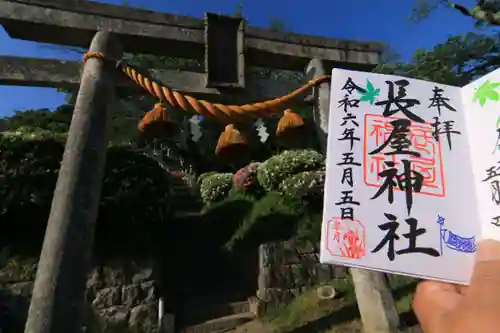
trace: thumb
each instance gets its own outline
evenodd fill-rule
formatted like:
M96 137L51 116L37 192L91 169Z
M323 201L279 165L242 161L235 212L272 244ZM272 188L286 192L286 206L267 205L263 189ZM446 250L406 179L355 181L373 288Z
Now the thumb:
M476 253L476 263L473 272L469 289L470 293L474 294L478 293L491 296L499 299L499 303L500 301L500 242L490 239L481 241L478 245Z
M490 239L486 239L479 242L477 248L475 261L476 260L477 263L481 262L496 261L500 261L500 242L495 240Z

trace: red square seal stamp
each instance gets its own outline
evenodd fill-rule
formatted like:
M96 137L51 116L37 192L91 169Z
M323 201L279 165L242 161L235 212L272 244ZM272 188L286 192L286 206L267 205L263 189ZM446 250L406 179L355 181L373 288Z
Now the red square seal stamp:
M370 154L374 149L383 145L389 138L394 127L389 123L399 118L394 117L385 117L380 115L368 114L365 117L365 128L363 148L363 176L366 186L381 187L383 180L379 175L388 166L383 162L390 161L394 162L396 168L400 167L402 158L408 159L411 163L411 169L417 172L423 176L423 183L419 194L441 197L446 196L443 165L441 147L440 143L435 140L432 134L433 129L431 124L427 123L420 123L411 121L409 128L409 138L411 142L411 151L417 152L419 156L386 155L385 153L392 148L388 147L374 154Z

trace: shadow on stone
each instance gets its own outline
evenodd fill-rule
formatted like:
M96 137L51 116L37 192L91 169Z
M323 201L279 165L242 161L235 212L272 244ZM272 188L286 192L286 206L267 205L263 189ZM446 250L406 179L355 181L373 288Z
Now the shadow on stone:
M337 311L315 321L306 324L289 332L292 333L302 333L321 332L326 330L335 325L351 321L356 319L360 316L356 302L355 304L350 304L342 307Z
M28 299L24 296L20 294L16 294L10 290L6 289L0 289L0 328L2 333L16 333L24 331L24 325L26 318L27 311L29 306Z
M304 333L321 332L326 330L333 326L352 321L361 317L360 316L357 303L349 304L343 306L338 310L326 316L314 321L308 323L289 332L290 333ZM401 323L401 328L406 328L414 326L418 324L418 322L412 310L406 312L400 313ZM397 288L393 291L394 299L397 300L407 295L414 290L417 282L413 282Z

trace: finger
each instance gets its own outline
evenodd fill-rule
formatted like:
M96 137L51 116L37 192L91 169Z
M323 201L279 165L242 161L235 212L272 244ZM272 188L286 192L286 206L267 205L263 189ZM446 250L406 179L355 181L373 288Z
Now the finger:
M425 332L442 332L441 328L443 325L443 321L447 314L452 311L463 297L457 286L452 284L434 281L424 281L418 285L413 301L413 306L414 312L418 319L422 327Z
M429 311L433 312L438 311L449 311L456 305L455 300L460 300L462 293L457 285L436 281L424 281L419 284L416 291L413 302L413 307L415 311L418 311L423 313Z
M476 263L481 262L500 261L500 242L495 240L487 239L478 243L475 257Z
M476 262L471 279L469 290L474 296L478 293L483 297L488 297L500 298L500 242L490 240L486 240L479 243L476 252Z

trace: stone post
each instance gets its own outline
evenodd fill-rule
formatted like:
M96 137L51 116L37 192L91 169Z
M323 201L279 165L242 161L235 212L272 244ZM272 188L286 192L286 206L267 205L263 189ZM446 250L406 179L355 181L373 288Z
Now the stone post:
M40 258L32 297L24 333L75 333L81 330L83 314L84 294L93 245L95 227L105 164L107 145L107 128L108 118L114 95L114 76L117 71L113 64L109 64L97 59L89 59L84 67L79 91L60 169ZM121 58L122 51L115 38L108 32L98 32L93 39L90 47L90 51L101 51L114 58Z
M327 139L329 119L330 95L330 82L324 82L313 89L313 96L315 100L313 111L313 117L317 135L323 153L326 153ZM308 80L319 76L326 75L322 62L318 59L312 59L308 65L306 71L306 76Z
M267 243L259 245L258 250L259 261L258 288L257 295L258 299L264 302L270 302L271 300L268 293L271 287L270 283L271 277L271 264L269 261L269 256L271 243Z
M353 280L359 310L363 324L365 333L393 333L398 332L400 323L399 316L394 300L383 273L354 268L350 268L350 272ZM326 154L328 129L328 123L330 104L330 83L325 82L314 89L315 106L313 112L316 127L323 154ZM306 71L306 75L308 79L326 74L322 62L318 59L312 59L308 65Z

